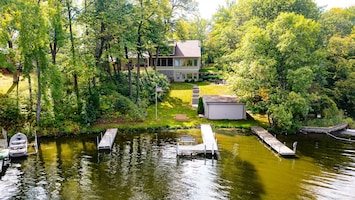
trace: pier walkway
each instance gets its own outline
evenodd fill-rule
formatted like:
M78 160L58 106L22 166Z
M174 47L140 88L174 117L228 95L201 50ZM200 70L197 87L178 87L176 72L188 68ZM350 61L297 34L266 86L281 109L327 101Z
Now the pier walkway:
M218 154L218 148L217 141L210 125L211 124L201 124L201 134L203 142L202 144L192 145L181 145L177 144L177 155L180 156L184 156L203 155L210 155L214 156Z
M278 153L280 155L284 157L293 157L295 156L295 152L279 141L276 137L272 136L269 132L261 127L255 126L251 128L252 132L254 133L269 146L271 147L271 149Z
M340 131L346 129L347 126L348 128L348 123L343 123L334 126L326 127L316 127L308 126L302 127L300 131L304 133L323 133L327 134L333 132Z
M8 146L7 139L0 139L0 173L2 173L3 169L3 167L9 164L10 162Z
M98 150L111 150L112 147L116 136L118 131L117 127L116 129L107 129L104 135L101 139L99 143L98 141L98 146L97 145ZM99 139L97 139L98 140L99 142Z

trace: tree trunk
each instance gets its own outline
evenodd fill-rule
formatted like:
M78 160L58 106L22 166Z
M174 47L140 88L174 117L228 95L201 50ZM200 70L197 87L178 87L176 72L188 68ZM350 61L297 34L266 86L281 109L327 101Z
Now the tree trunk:
M137 31L138 38L137 39L137 44L138 62L137 70L136 83L136 98L135 103L137 104L139 100L140 86L140 67L141 59L140 61L142 54L142 38L141 31L143 24L143 14L141 14L141 18ZM144 1L140 0L140 4L142 11L143 9L143 2Z
M268 122L270 127L272 127L272 123L270 117L271 119L271 115L269 113L267 114L268 118Z
M69 0L66 1L68 14L69 28L70 33L71 49L73 64L74 69L76 67L75 47L74 38L73 34L72 23L71 9L71 5L69 1ZM78 81L78 76L76 71L74 70L74 76L73 74L74 82L74 88L77 99L77 103L78 113L81 113L81 107L79 90Z
M51 42L50 46L50 50L52 59L52 64L55 65L56 63L57 47L56 30L55 33L53 44Z
M158 45L156 48L156 53L154 67L155 72L156 70L158 62L158 59L160 48Z
M39 67L39 63L37 59L36 62L36 72L38 81L37 82L38 91L37 94L37 99L36 116L36 125L39 126L40 126L40 122L41 106L41 97L42 89L40 81L41 79L41 73Z
M29 87L28 85L29 93L29 109L28 111L31 118L32 115L33 104L32 93L32 88L31 77L29 73L28 75L28 83Z
M20 73L18 68L16 68L16 69L13 73L13 82L12 86L8 89L6 93L9 94L12 92L15 87L18 87L19 79L19 75ZM11 64L16 65L16 64L13 57L11 56L8 57L8 62L11 62ZM9 40L8 43L8 47L9 49L13 49L13 45L12 41Z
M124 47L125 51L125 55L127 62L128 60L127 66L128 70L128 74L129 90L129 97L132 101L133 90L132 92L132 79L131 66L132 68L131 64L132 65L129 61L128 50L127 46Z

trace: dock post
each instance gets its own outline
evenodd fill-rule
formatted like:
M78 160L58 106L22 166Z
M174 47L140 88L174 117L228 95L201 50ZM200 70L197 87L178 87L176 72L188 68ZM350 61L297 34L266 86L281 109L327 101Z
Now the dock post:
M4 160L0 160L0 173L2 173L2 169L4 164Z
M99 146L99 136L97 136L97 149Z
M111 135L109 136L109 142L111 145L110 145L110 151L112 150L112 146L114 145L112 144L112 138L111 138ZM111 152L110 153L111 153Z
M5 148L7 149L8 148L8 144L7 133L3 127L2 130L2 134L5 140Z
M214 144L212 142L212 158L214 155Z
M37 137L36 130L34 131L35 135L35 149L37 155L38 152L38 141Z
M296 140L293 144L293 150L296 154L297 144L298 142Z
M206 145L204 145L204 154L206 158Z

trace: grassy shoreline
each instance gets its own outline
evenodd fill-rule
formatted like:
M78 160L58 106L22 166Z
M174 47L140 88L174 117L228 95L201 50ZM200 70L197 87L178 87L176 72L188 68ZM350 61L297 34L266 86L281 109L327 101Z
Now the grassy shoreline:
M89 132L101 132L108 128L117 128L121 131L134 131L132 132L144 131L149 132L163 130L185 129L192 128L196 128L200 126L200 124L210 124L215 128L228 128L249 129L253 126L266 126L267 122L264 116L260 116L256 115L250 116L245 120L209 120L205 118L200 118L197 114L197 110L191 106L192 100L192 88L194 84L188 83L171 83L171 90L167 98L162 102L158 102L157 119L155 113L156 109L155 105L151 105L148 109L146 118L143 122L115 123L117 122L109 123L102 123L96 124L89 128ZM198 85L200 89L200 97L206 94L215 95L228 95L232 94L228 89L226 85L211 84L206 82L200 82L195 84ZM185 114L188 116L188 120L183 122L174 120L175 114Z
M194 85L198 85L200 90L200 97L206 94L213 95L228 95L233 94L226 85L220 85L207 82L200 82L196 83L172 83L170 91L165 91L170 93L162 102L158 102L157 117L156 114L156 108L155 104L148 107L145 120L141 122L131 122L115 121L115 119L109 119L105 121L101 121L86 127L77 126L75 127L68 127L64 131L60 131L54 127L47 129L43 129L38 134L39 136L46 137L55 137L102 132L109 128L117 128L122 132L152 132L168 130L175 130L184 129L199 128L200 124L211 124L212 127L217 128L227 128L250 129L251 127L256 125L265 127L267 124L263 116L252 115L252 117L249 115L247 120L209 120L198 116L196 108L192 108L192 89ZM1 82L0 93L5 93L12 84L12 77L8 75L1 77ZM175 121L173 117L177 114L186 114L189 119L186 121ZM25 82L20 82L20 95L24 95L27 87Z

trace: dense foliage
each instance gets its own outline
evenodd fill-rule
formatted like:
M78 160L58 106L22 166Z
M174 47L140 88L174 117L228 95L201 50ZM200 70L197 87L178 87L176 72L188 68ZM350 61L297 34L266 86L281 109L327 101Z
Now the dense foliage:
M198 39L202 41L202 50L204 63L211 64L224 71L229 84L236 94L244 100L252 112L267 114L271 127L280 130L297 130L301 125L317 120L317 116L336 124L341 117L355 117L355 8L322 10L311 0L251 0L227 1L227 6L220 8L214 16L210 25L208 21L196 16L187 21L185 16L195 10L194 0L128 0L7 0L0 2L0 69L13 73L13 86L8 90L8 94L0 97L1 126L6 128L19 126L12 129L36 127L42 131L63 132L73 132L99 121L142 121L146 113L146 107L155 102L155 86L162 87L165 92L157 94L160 101L169 89L169 83L164 77L155 71L146 68L146 62L152 63L152 59L167 48L168 43L175 40ZM18 84L26 85L27 92L14 91ZM219 78L219 74L207 79ZM148 53L150 60L145 60Z
M319 115L323 119L331 119L344 113L355 118L355 81L355 7L344 9L335 8L327 11L322 10L311 0L298 0L294 1L282 0L241 0L236 3L230 3L226 7L220 8L214 16L213 25L206 47L209 60L225 70L231 87L247 104L249 109L256 113L264 113L268 115L270 125L274 128L280 130L296 130L302 125Z
M179 23L187 13L194 11L195 6L192 0L176 0L172 1L160 0L151 1L143 0L84 0L80 1L66 0L7 0L0 2L0 69L5 69L15 75L13 89L19 84L26 85L27 92L10 90L8 96L1 96L0 100L7 103L1 106L2 117L0 127L16 126L22 128L36 127L43 132L74 132L81 128L96 122L108 120L127 121L139 121L144 119L146 107L155 102L155 85L162 87L165 92L158 95L161 100L169 91L169 84L165 77L155 71L147 69L144 60L147 53L152 57L158 55L159 49L163 49L172 41L181 39L175 34Z

